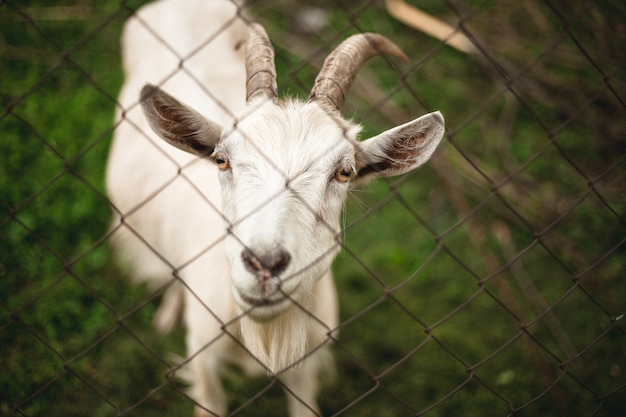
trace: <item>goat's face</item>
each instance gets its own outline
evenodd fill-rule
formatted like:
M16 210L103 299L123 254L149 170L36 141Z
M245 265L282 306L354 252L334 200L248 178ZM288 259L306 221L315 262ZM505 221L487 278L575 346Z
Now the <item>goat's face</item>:
M308 101L277 103L273 68L255 68L256 57L248 53L248 105L244 114L229 127L223 129L157 88L149 85L142 90L141 103L151 127L165 140L181 149L209 158L218 167L223 199L223 213L227 228L226 251L231 268L234 298L242 309L258 320L267 320L281 313L295 302L299 303L310 293L318 279L327 272L340 246L340 215L349 187L367 178L400 174L414 169L429 159L444 133L443 117L438 113L432 113L361 142L356 141L359 127L342 119L339 114L344 95L354 75L338 82L343 75L334 73L334 69L322 69ZM357 58L356 68L376 53L402 53L386 39L375 35L358 35L341 44L351 43L342 51L340 45L327 61L337 61L345 51L374 44L376 51ZM248 51L272 51L264 31L259 26L252 26ZM263 56L264 65L273 57ZM323 85L330 79L331 86Z
M314 284L328 269L339 248L339 218L351 179L355 174L356 167L354 141L358 128L329 116L315 103L288 103L282 107L268 101L261 101L260 106L253 109L224 134L214 151L213 158L218 165L223 198L223 208L228 230L227 251L231 267L235 298L240 306L251 311L252 317L269 318L290 305L290 300L301 300L303 294L310 293Z

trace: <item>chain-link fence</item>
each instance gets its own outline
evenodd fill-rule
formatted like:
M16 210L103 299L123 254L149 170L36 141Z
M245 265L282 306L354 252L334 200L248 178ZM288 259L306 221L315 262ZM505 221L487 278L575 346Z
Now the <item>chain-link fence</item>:
M246 4L245 16L264 25L275 47L280 94L306 98L324 58L344 37L366 31L387 35L409 55L408 64L380 58L370 61L356 79L342 113L363 125L363 139L437 109L446 117L446 135L434 157L418 171L399 177L380 179L350 194L342 221L342 250L333 266L341 313L330 344L338 372L323 385L318 398L321 415L370 416L621 416L626 414L626 336L622 319L626 308L626 201L624 197L626 125L624 97L626 5L619 1L594 2L330 1L299 2L280 0ZM151 324L163 293L177 278L156 289L130 283L129 273L115 262L110 246L112 213L116 210L104 191L105 166L111 139L119 125L114 122L118 94L123 82L119 43L122 26L143 5L144 1L0 1L1 110L0 323L0 414L5 415L192 415L194 403L179 369L186 356L184 324L162 335ZM231 415L288 415L281 380L270 377L245 378L238 367L226 367L223 378Z

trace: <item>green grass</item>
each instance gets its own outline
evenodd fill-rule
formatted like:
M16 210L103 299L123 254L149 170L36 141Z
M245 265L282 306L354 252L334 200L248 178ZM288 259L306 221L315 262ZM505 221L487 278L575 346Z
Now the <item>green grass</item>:
M623 34L603 35L602 27L618 27L624 7L615 2L583 11L572 7L563 13L580 46L594 59L592 64L570 37L551 50L550 43L565 33L561 19L548 8L527 3L513 10L496 3L467 4L458 11L474 13L466 26L514 83L505 88L504 76L483 56L474 58L455 51L389 18L376 2L317 2L329 10L330 25L318 36L298 36L290 2L260 2L251 8L267 26L278 52L279 86L304 98L317 70L302 62L359 29L387 34L408 52L412 62L399 67L405 76L399 88L397 73L381 58L370 63L362 76L365 83L377 83L385 94L393 92L391 113L378 112L356 86L345 113L365 123L365 135L377 134L399 120L439 108L447 118L448 136L432 162L407 177L378 181L352 195L346 207L344 249L334 267L341 305L340 339L334 350L339 376L324 387L319 401L324 415L368 416L451 415L528 416L619 416L624 414L626 338L621 318L626 309L625 261L624 136L626 116L623 106L603 81L605 74L613 90L624 91ZM157 304L148 290L131 284L126 273L113 262L107 238L111 210L104 191L104 169L111 137L115 98L123 82L119 58L119 33L126 16L143 2L94 2L73 0L54 5L79 8L51 19L43 1L0 2L0 102L0 414L34 416L191 415L192 407L179 380L167 376L175 354L184 355L184 329L160 337L150 326ZM286 415L282 390L267 378L243 379L234 372L226 381L232 411L245 404L238 416ZM453 20L453 11L440 2L420 2L424 11ZM308 41L306 50L291 50L292 35ZM533 16L544 16L535 26L521 25Z

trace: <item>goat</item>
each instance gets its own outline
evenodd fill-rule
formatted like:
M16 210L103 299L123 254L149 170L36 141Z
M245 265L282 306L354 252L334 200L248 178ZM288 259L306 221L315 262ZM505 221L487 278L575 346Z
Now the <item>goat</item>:
M341 246L340 214L350 188L371 178L408 173L428 160L444 134L444 119L437 111L360 142L357 138L361 126L341 117L343 102L357 71L368 59L383 53L407 59L403 52L389 40L378 34L357 34L345 40L327 57L307 100L278 99L273 48L262 26L248 22L230 0L161 0L143 7L125 24L122 36L122 58L126 78L119 97L117 124L107 166L107 188L114 210L112 241L117 253L130 265L132 276L165 291L155 318L155 327L164 332L174 327L180 310L186 327L187 366L196 416L227 414L227 402L219 379L225 363L234 363L246 370L260 369L279 379L287 392L290 417L320 415L316 403L319 376L330 361L329 347L338 327L337 297L330 266ZM182 102L164 91L172 91Z

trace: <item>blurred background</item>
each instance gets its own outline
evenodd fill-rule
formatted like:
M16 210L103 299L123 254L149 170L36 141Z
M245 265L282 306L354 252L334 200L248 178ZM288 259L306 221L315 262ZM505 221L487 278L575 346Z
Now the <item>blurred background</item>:
M620 0L592 1L326 1L261 0L247 4L246 13L265 25L276 49L279 92L305 99L325 55L348 35L369 30L390 37L411 57L408 64L377 58L360 71L343 114L365 125L364 138L430 111L441 110L446 119L447 135L430 163L408 176L376 181L366 189L354 191L346 206L344 248L334 266L341 307L340 338L333 348L338 370L335 380L327 382L319 398L323 416L581 416L616 417L626 415L626 89L626 3ZM193 403L185 394L185 385L172 375L176 355L184 356L183 329L159 336L150 325L159 298L146 288L134 286L112 259L107 234L112 211L104 191L103 179L118 91L123 81L119 53L120 27L145 1L60 0L56 2L3 0L0 9L0 414L31 416L191 416ZM232 414L244 416L286 416L285 397L278 383L265 378L245 379L235 369L226 380ZM413 26L416 8L455 29L457 36L438 39Z

